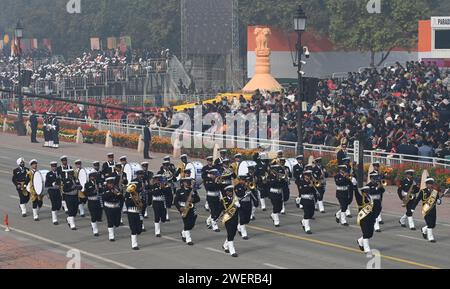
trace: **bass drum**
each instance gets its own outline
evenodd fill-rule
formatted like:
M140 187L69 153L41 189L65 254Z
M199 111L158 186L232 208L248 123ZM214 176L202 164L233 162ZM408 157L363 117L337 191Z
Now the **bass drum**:
M36 171L33 177L33 185L37 195L40 196L45 195L45 182L46 176L49 171L47 170L39 170L41 171Z
M293 170L294 166L298 164L298 161L294 158L290 158L286 160L286 166L289 167L291 173L293 173Z
M93 168L83 168L79 171L78 178L79 182L82 187L82 191L84 191L85 187L85 185L89 180L89 174L96 172L97 171Z
M193 161L195 162L188 163L185 168L185 170L190 170L191 172L191 178L195 180L196 185L199 186L202 184L202 174L203 164L199 162Z
M242 176L246 176L248 173L249 172L248 167L251 166L256 166L257 164L256 162L252 161L243 161L239 164L238 171L238 177Z
M132 180L136 178L137 174L136 176L137 171L142 170L143 170L142 166L140 164L136 163L129 163L125 165L124 170L124 171L127 175L128 184L129 182L130 184Z

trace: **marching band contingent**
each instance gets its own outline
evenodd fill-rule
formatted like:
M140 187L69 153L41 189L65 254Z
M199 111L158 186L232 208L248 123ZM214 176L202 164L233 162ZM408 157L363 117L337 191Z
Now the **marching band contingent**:
M132 250L139 250L137 237L146 231L143 221L149 217L149 207L153 207L154 223L154 236L162 237L162 225L170 221L169 212L173 205L184 221L180 233L182 241L190 246L194 245L193 230L197 221L200 198L199 190L204 186L206 193L205 209L210 212L205 226L214 233L220 233L222 227L227 233L222 249L233 257L238 257L234 241L237 233L245 240L249 240L247 226L255 217L256 208L266 211L266 199L270 200L272 207L270 217L275 227L281 226L280 215L286 214L286 204L291 196L290 184L293 179L299 192L295 200L296 207L304 211L301 227L306 234L312 234L311 221L315 219L315 212L325 213L324 198L326 191L326 179L330 176L322 163L322 159L310 157L307 163L302 155L289 159L283 158L283 151L279 151L275 159L270 159L267 153L256 153L251 161L244 161L241 154L236 154L231 163L226 150L220 150L220 158L206 157L207 165L196 162L189 162L187 155L181 155L179 165L172 164L169 156L165 157L159 171L154 174L149 169L149 163L129 163L126 156L119 157L119 162L115 161L114 153L109 153L105 162L94 161L91 167L84 168L81 160L74 161L74 168L70 165L67 156L61 156L60 163L51 161L49 170L40 170L38 161L34 159L28 162L29 169L23 158L19 158L13 173L12 181L19 195L20 215L27 217L27 203L32 202L33 221L39 221L39 212L43 205L44 196L48 194L51 204L51 217L53 225L59 225L58 213L62 208L67 216L66 221L70 230L78 230L75 221L78 214L83 217L89 212L93 237L100 237L99 225L105 212L109 242L115 242L115 229L123 224L123 214L127 216L130 232ZM367 184L359 190L355 169L349 158L342 149L338 154L338 172L334 177L339 208L335 215L336 221L340 226L349 226L348 219L352 217L350 208L354 199L358 207L357 222L363 234L356 244L364 253L371 254L370 241L376 232L381 232L383 195L386 191L386 174L380 170L380 163L374 163L369 170ZM430 242L436 242L432 231L436 228L437 207L448 190L442 194L435 189L434 180L425 173L420 181L415 177L415 170L407 170L397 192L402 204L406 211L399 221L401 226L416 230L413 214L418 204L422 201L422 212L426 225L421 230L423 237Z

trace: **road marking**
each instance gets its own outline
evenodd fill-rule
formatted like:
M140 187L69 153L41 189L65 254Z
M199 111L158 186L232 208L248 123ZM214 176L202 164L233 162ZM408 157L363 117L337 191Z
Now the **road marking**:
M304 241L316 244L333 248L341 249L347 251L359 254L362 254L360 250L350 247L345 246L330 242L322 241L310 238L297 236L292 234L280 232L261 227L251 225L247 225L247 228L253 229L257 231L269 233L276 235L298 240ZM393 261L406 264L423 268L432 269L442 269L438 267L409 260L391 256L381 254L380 257ZM210 248L205 249L216 252L220 250ZM206 219L209 218L203 215L199 214L197 215L202 218ZM171 211L176 212L173 208Z
M284 267L283 267L276 265L275 265L268 263L263 263L264 266L273 267L271 268L280 269L289 269Z
M335 243L317 240L312 238L302 237L295 235L287 233L279 232L264 228L256 226L252 226L248 225L248 229L249 228L262 232L271 233L275 235L283 236L289 238L308 242L313 243L324 246L340 249L347 251L356 253L361 254L361 250L341 245ZM393 261L423 268L432 269L441 269L438 267L421 263L400 258L391 256L384 255L380 255L380 257Z
M107 258L102 257L98 255L73 247L45 238L35 234L24 231L11 227L10 226L11 231L19 233L26 236L31 237L44 242L58 246L64 248L68 250L78 250L80 253L92 258L99 260L103 262L112 264L119 267L126 269L136 269L136 268L124 264ZM2 225L0 225L1 228L6 229L6 226Z
M209 247L205 247L204 249L206 249L206 250L222 254L226 253L225 252L220 250Z
M162 236L163 239L165 239L177 242L182 242L182 240L167 236Z
M7 175L12 175L12 172L4 171L5 170L0 170L0 173Z
M396 236L397 236L401 237L415 240L422 241L422 242L425 241L422 237L422 239L414 237L412 237L404 235L397 234Z

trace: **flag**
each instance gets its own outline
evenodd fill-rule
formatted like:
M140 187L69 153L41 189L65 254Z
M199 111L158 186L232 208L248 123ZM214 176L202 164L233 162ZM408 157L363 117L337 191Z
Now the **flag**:
M18 42L16 38L15 37L13 41L11 41L11 56L17 56L21 50L18 44Z
M52 51L52 47L50 39L45 38L43 39L42 40L42 45L50 51Z
M8 214L6 214L4 220L4 225L8 227L9 225L9 218Z

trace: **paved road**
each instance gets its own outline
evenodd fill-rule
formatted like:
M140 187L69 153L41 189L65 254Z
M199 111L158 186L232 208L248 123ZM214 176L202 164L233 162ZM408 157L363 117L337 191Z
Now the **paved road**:
M162 226L163 239L154 237L152 219L145 220L148 231L139 238L141 250L136 252L130 249L129 229L125 226L118 229L115 243L108 242L106 224L100 224L101 235L98 239L91 236L89 218L77 218L78 231L71 231L64 223L58 226L52 226L48 198L44 201L46 205L40 213L41 222L34 222L31 217L23 218L19 215L17 195L11 184L11 171L18 157L23 156L27 161L34 157L42 163L41 169L46 168L49 162L58 159L60 155L65 154L73 160L80 158L87 163L97 159L103 160L108 150L98 145L87 145L63 144L60 150L47 149L28 143L28 139L0 133L0 215L9 214L10 224L13 230L8 233L0 232L0 243L9 244L0 247L0 268L17 267L20 259L27 251L40 253L24 267L65 268L66 252L72 249L80 250L83 268L191 268L195 269L220 268L246 269L251 268L273 269L318 268L365 268L368 260L355 244L361 233L354 217L350 221L352 225L347 228L336 225L333 214L337 209L335 204L327 203L327 213L316 215L316 220L312 222L313 235L304 234L300 226L302 211L296 208L292 199L287 208L288 215L281 216L281 228L274 228L269 217L269 212L257 212L257 220L248 227L250 240L245 241L236 236L236 245L240 258L232 258L221 251L221 246L226 236L225 230L217 234L206 229L205 222L207 213L202 209L205 197L202 191L202 204L199 208L200 216L192 234L196 246L190 247L181 242L179 235L182 227L180 218L175 212L171 212L171 222ZM382 233L376 233L371 246L381 252L381 268L450 268L450 224L440 223L435 232L438 243L432 244L425 241L419 233L400 228L397 223L400 212L384 213L385 224ZM117 148L113 150L117 155L128 155L130 160L140 161L140 156L134 151ZM160 166L162 155L156 154L156 159L150 163L154 170ZM448 200L445 205L438 208L448 213ZM423 222L417 213L417 227L422 226ZM329 200L333 200L332 187L330 183ZM64 214L60 214L60 220L65 219Z

